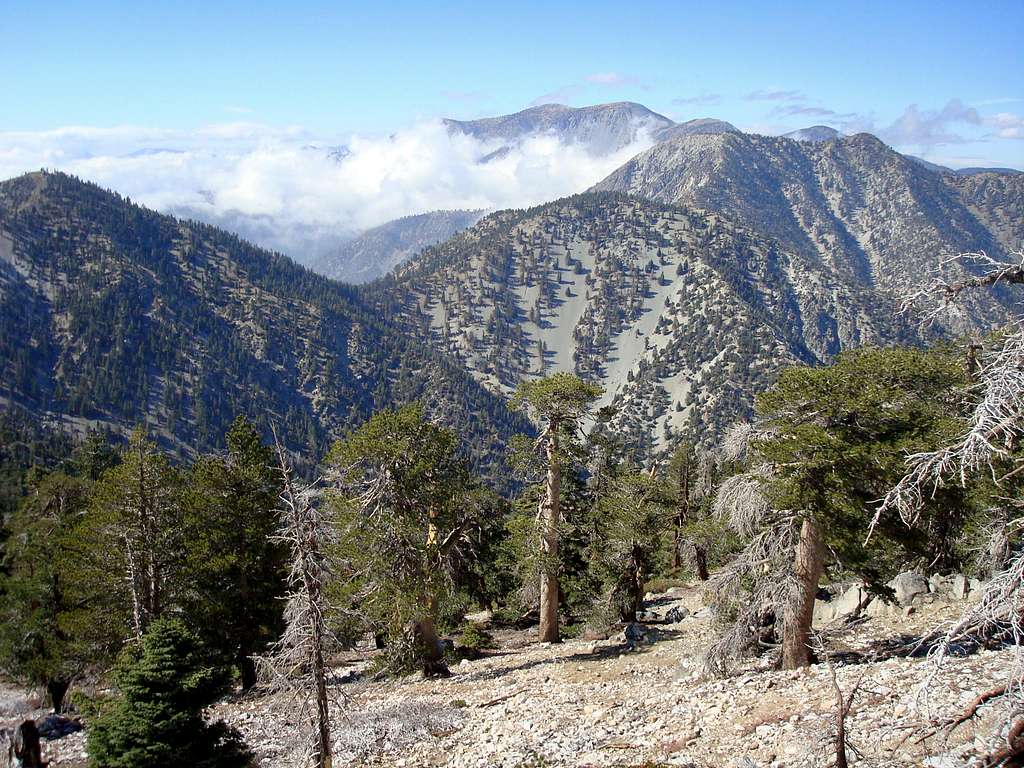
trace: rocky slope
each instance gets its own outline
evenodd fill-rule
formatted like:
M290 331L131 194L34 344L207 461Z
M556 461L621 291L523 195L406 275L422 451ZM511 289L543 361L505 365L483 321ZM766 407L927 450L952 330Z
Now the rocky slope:
M401 332L380 322L351 289L311 273L282 256L262 251L221 230L156 214L97 187L60 174L30 174L0 185L0 407L26 413L37 421L78 429L94 426L122 433L144 422L165 445L183 454L216 446L236 414L245 413L267 431L274 421L288 444L308 462L315 462L332 439L381 408L422 398L433 414L460 429L481 465L496 469L505 436L526 427L499 399L483 390L461 367L405 338Z
M370 229L359 236L323 254L310 264L311 270L330 278L356 284L366 283L381 277L428 246L436 245L476 223L486 213L482 210L436 211L400 218Z
M591 194L569 198L530 210L498 212L438 248L428 250L386 280L367 289L367 297L414 334L459 358L476 377L496 391L509 392L523 378L569 369L606 387L605 403L618 410L613 425L641 455L663 448L682 433L708 441L734 420L749 413L754 393L767 387L780 367L794 362L821 363L846 347L911 339L910 332L895 319L895 304L849 265L785 250L777 241L739 225L727 217L614 194Z
M750 229L777 241L782 249L815 259L861 283L894 295L922 282L937 260L962 252L983 250L996 256L1021 247L1020 228L1024 206L1024 179L1020 175L987 173L963 177L933 171L894 151L869 134L813 142L739 134L685 136L658 145L631 160L595 187L593 191L617 191L724 214ZM998 308L984 299L950 322L952 332L980 330L999 316Z
M367 672L373 650L357 650L335 659L332 683L334 765L358 766L480 768L679 766L689 768L819 768L833 762L835 696L829 664L835 669L838 685L847 694L860 685L846 723L852 764L868 768L966 768L971 757L993 750L1009 714L999 702L981 709L979 716L949 733L923 739L930 720L959 714L974 697L1004 680L1015 649L983 650L949 660L937 674L928 661L910 654L915 638L938 622L958 616L963 602L933 600L872 615L856 623L835 625L823 636L828 659L799 672L776 671L753 659L725 679L706 679L698 673L702 651L712 630L700 590L690 585L648 597L646 622L587 639L571 639L559 645L535 644L533 632L495 631L498 648L479 659L454 665L449 679L374 680ZM240 728L262 766L295 765L297 737L293 697L256 697L223 702L212 711ZM47 743L47 753L57 767L83 765L83 733ZM24 715L9 711L4 726Z

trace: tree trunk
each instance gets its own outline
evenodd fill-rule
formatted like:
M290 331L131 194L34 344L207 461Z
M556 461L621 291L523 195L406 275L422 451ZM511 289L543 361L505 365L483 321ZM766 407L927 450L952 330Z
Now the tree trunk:
M43 768L44 764L41 755L40 735L34 720L26 719L14 731L11 749L15 760L14 765L24 768Z
M241 686L243 691L249 691L254 687L257 681L257 674L255 664L252 657L244 648L240 653L236 663L238 664L241 680Z
M425 616L415 622L413 628L414 640L422 649L422 670L425 677L448 677L450 672L444 658L443 647L436 630L436 625L433 617Z
M552 419L547 427L546 436L547 479L545 491L540 504L540 516L542 523L542 555L543 559L540 590L539 629L539 641L544 642L558 642L560 638L558 619L559 601L558 560L560 509L560 493L561 471L558 456L557 420Z
M635 549L631 558L631 568L629 590L629 604L623 620L631 622L637 621L637 616L643 607L643 598L645 579L645 571L642 560Z
M450 673L444 658L443 647L436 630L437 598L431 595L426 597L423 605L425 613L413 625L413 641L421 647L423 656L422 663L424 677L447 677Z
M315 743L312 756L315 768L332 768L332 755L330 734L329 705L326 687L326 666L324 656L326 629L323 611L323 580L320 521L315 508L308 499L299 495L294 488L290 469L275 429L274 438L284 489L281 497L287 509L288 521L296 563L301 579L298 595L304 602L309 615L307 634L303 639L315 691Z
M48 680L45 687L55 714L62 714L64 709L64 700L67 692L70 686L70 681L62 679Z
M700 581L705 582L709 580L709 572L707 562L707 553L705 548L697 544L694 544L694 564L697 577Z
M802 525L795 555L794 569L797 582L795 593L786 607L782 654L782 668L787 669L796 669L810 665L811 657L808 641L810 634L815 599L824 564L824 545L819 525L807 517Z
M677 516L674 523L672 550L671 569L674 571L679 569L682 564L681 549L682 543L681 538L681 529L682 525L680 517Z

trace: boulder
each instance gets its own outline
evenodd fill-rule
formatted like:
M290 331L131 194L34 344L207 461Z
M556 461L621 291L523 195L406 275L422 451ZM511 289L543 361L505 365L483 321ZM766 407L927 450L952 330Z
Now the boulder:
M834 602L827 602L820 600L816 600L814 606L812 618L812 627L817 628L823 626L832 621L835 616L834 607Z
M837 596L827 600L816 600L813 614L812 625L816 627L825 625L834 620L856 615L870 601L865 584L857 582L853 584ZM826 595L833 594L826 591ZM842 587L837 585L836 590Z
M649 623L661 620L658 614L652 611L643 610L637 613L637 621L643 623Z
M962 574L954 574L952 577L952 583L950 593L956 599L961 600L965 600L970 590L968 579Z
M971 578L968 583L968 590L967 599L972 602L980 602L984 591L984 583L976 578Z
M667 611L664 618L665 622L670 623L678 623L687 618L691 614L687 608L680 606L674 606Z
M647 627L638 623L628 623L624 629L622 635L627 644L630 648L634 648L643 643L653 643L657 641L658 637L658 632L653 628Z
M871 601L868 605L865 611L866 615L873 617L877 617L889 615L895 612L895 606L886 602L879 598Z
M929 584L919 572L909 571L897 575L888 585L894 590L897 602L904 607L911 604L917 596L929 593Z
M944 594L950 591L950 582L952 577L945 577L938 574L934 574L928 578L929 591L934 594Z
M628 642L639 642L643 641L647 634L647 628L640 624L634 622L626 625L623 632L624 639Z
M833 608L833 613L835 618L841 618L857 614L867 602L869 598L866 587L863 583L856 583L849 587L845 592L832 602Z

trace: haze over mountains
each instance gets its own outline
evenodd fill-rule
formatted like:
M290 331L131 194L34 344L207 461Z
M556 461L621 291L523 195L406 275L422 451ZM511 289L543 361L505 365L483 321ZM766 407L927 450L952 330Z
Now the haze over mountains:
M384 276L394 268L412 257L426 247L440 243L477 222L487 211L436 211L400 218L375 227L319 256L310 264L310 268L322 275L351 283L366 283Z

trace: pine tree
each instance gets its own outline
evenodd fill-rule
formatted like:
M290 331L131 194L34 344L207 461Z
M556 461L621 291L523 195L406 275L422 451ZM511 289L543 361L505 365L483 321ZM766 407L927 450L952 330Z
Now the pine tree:
M447 602L455 596L458 562L472 544L467 535L479 525L480 510L487 507L486 498L478 494L453 432L426 421L419 406L411 405L396 411L383 411L334 447L329 458L338 472L338 512L343 533L341 554L356 571L361 610L389 633L392 653L405 653L405 659L394 658L394 663L420 667L426 675L447 674L437 628Z
M9 535L5 549L6 574L0 577L0 662L5 670L15 678L31 684L45 687L55 712L61 713L65 694L73 679L81 673L87 661L79 656L73 639L60 619L73 606L64 567L74 544L68 533L77 518L88 505L90 482L56 471L36 478L30 491L7 526Z
M195 626L203 627L205 643L238 668L243 689L249 689L257 682L253 656L264 652L282 631L287 551L275 535L279 518L277 509L281 483L271 447L263 444L254 426L242 416L237 418L226 436L226 455L201 457L192 468L184 501L184 519L189 532L184 577L190 587L184 602L185 611Z
M204 720L203 710L225 691L230 678L226 669L208 666L209 653L180 619L162 618L151 621L139 646L132 646L118 664L114 676L120 696L93 724L88 737L88 751L92 768L179 768L184 765L199 768L240 768L251 764L252 758L238 733L222 722L209 723Z
M151 621L179 602L184 586L182 576L186 530L182 515L182 476L145 436L141 428L133 434L119 465L106 470L94 486L89 506L72 531L77 545L68 565L70 581L81 609L68 619L84 637L91 634L106 636L105 642L116 643L126 615L131 628L129 633L140 639Z
M558 550L559 546L561 466L559 442L563 432L574 435L581 420L602 391L598 385L587 383L572 374L561 372L539 380L522 382L515 393L514 402L527 408L543 430L535 446L544 451L547 469L547 477L538 512L542 527L541 545L544 561L541 574L539 638L541 642L556 642L560 639L559 624L559 591Z
M791 668L808 665L811 659L808 644L815 592L831 555L840 568L865 580L870 588L879 589L889 575L909 561L931 562L958 532L969 506L964 491L954 488L938 489L929 501L926 514L944 534L931 539L903 526L895 514L878 521L870 546L866 545L870 516L865 514L902 473L906 455L925 450L956 431L960 422L954 417L963 379L959 364L947 355L910 350L869 348L840 354L833 365L821 368L795 367L783 371L775 387L757 398L758 422L746 435L749 469L723 484L715 501L717 512L751 543L718 584L753 585L754 595L738 598L742 605L730 642L746 636L740 625L758 626L757 613L769 613L782 623L782 666ZM720 589L720 602L726 602L732 590ZM717 658L717 643L709 658Z
M627 470L613 480L607 492L598 499L594 509L595 535L592 544L590 562L605 586L608 601L623 621L635 621L642 607L646 581L658 566L662 535L670 518L670 499L667 488L649 473Z

